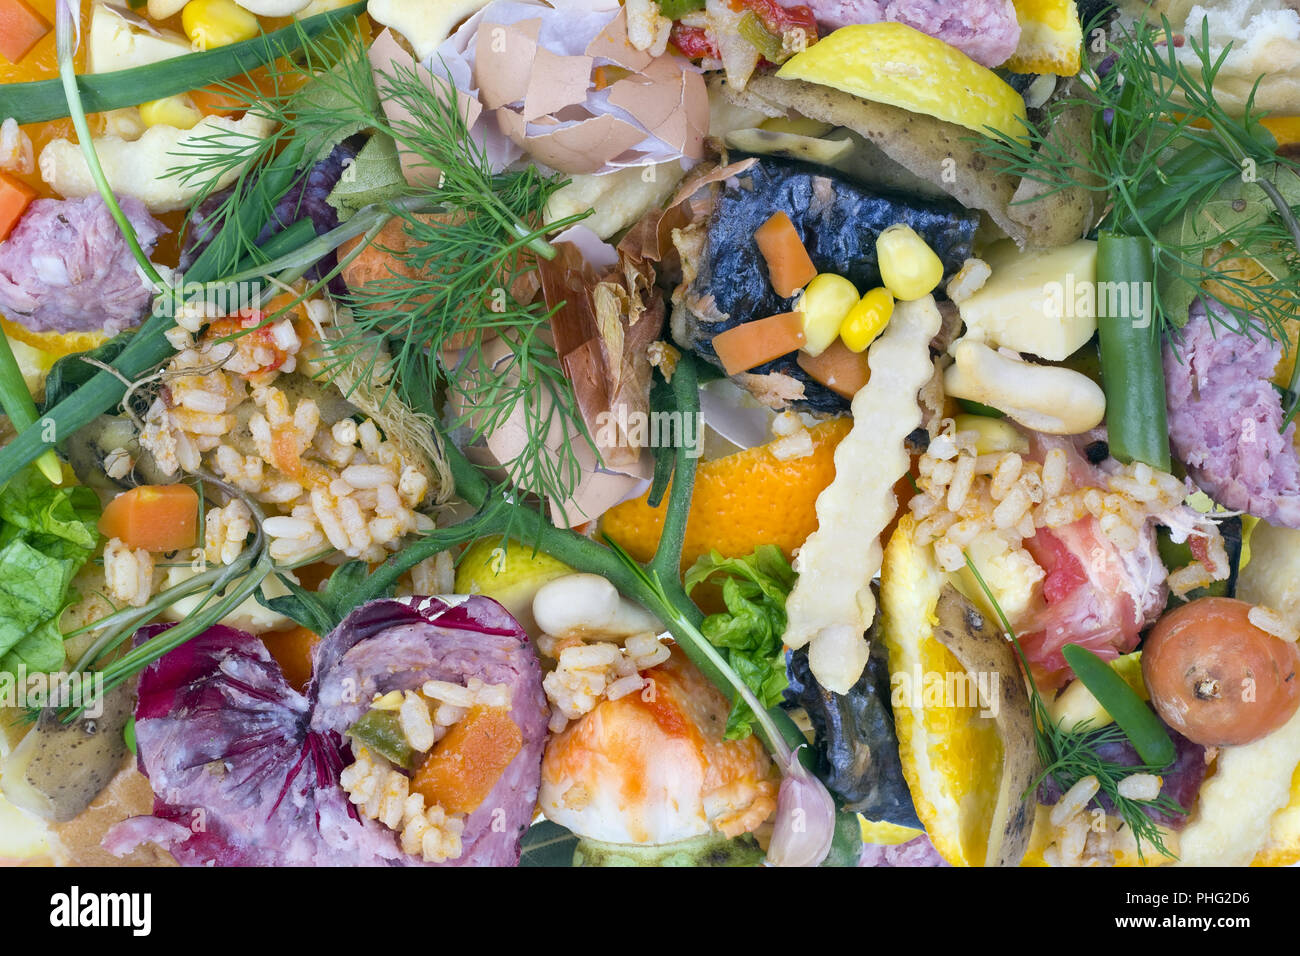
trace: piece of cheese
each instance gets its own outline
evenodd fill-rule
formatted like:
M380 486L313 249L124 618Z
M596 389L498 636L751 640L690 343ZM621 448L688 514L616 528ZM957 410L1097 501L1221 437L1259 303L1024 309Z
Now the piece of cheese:
M996 243L984 257L993 273L983 287L959 305L960 314L967 327L967 339L1038 356L1049 361L1062 361L1081 347L1096 333L1096 242L1084 239L1056 248L1021 252L1012 240Z
M187 38L175 32L157 29L140 17L106 3L97 3L92 7L88 43L88 73L104 73L147 65L190 53L193 47Z
M422 60L431 55L443 41L447 39L461 22L487 5L490 0L370 0L366 11L371 19L399 33L410 43L418 60Z

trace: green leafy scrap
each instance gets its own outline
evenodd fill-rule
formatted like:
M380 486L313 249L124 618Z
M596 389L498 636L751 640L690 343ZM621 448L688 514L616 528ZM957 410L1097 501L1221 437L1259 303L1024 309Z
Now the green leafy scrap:
M710 644L724 651L730 665L767 708L778 704L788 684L782 637L787 624L786 602L797 575L775 545L762 545L751 555L741 558L724 558L717 550L701 557L685 574L684 585L688 594L705 581L720 583L726 611L705 617L700 629ZM745 702L737 698L728 719L725 737L732 739L746 737L752 730L753 715Z
M267 598L260 587L255 593L257 601L265 607L286 616L321 636L332 632L346 615L358 605L357 595L369 574L369 567L363 561L350 561L338 567L330 576L323 591L312 593L278 571L277 576L290 594Z
M1288 238L1283 232L1273 203L1257 184L1237 177L1228 181L1206 200L1190 206L1180 215L1164 225L1157 234L1162 252L1159 256L1157 290L1161 312L1177 327L1185 324L1190 306L1198 295L1205 273L1200 261L1202 251L1222 243L1230 243L1235 247L1231 256L1252 259L1277 282L1288 281L1291 269L1282 250ZM1277 169L1268 176L1289 207L1300 208L1300 176L1290 169ZM1226 274L1234 287L1245 283L1245 278ZM1274 298L1271 288L1256 292Z
M19 473L0 494L0 671L14 673L21 664L31 671L56 669L64 663L64 649L58 619L69 603L70 581L98 547L99 500L90 489L78 486L56 487L34 468Z
M339 182L328 196L327 201L338 213L340 222L346 221L359 210L370 205L398 198L410 192L410 188L403 176L396 146L392 138L380 133L370 138L347 167Z

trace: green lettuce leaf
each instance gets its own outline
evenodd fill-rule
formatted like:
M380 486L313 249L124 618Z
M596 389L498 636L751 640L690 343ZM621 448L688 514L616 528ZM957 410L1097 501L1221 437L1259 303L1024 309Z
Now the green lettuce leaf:
M49 673L61 669L65 663L66 655L63 643L63 636L58 624L63 608L56 614L39 625L11 648L9 652L0 657L0 672L17 673L20 666L29 674L39 672Z
M361 208L374 203L397 198L410 192L410 187L403 176L396 146L392 139L384 135L374 135L367 141L327 198L327 202L338 211L340 221L346 221Z
M97 523L100 512L98 499L92 490L78 486L55 487L34 468L28 468L15 477L0 493L0 671L13 673L21 663L30 671L52 671L62 666L65 656L58 621L69 602L69 586L75 574L93 554L99 543Z
M707 616L700 630L711 644L723 651L731 666L767 708L779 703L788 684L782 638L787 622L785 604L797 575L775 545L764 545L745 558L724 558L717 550L700 558L687 572L683 583L688 594L705 581L721 584L723 601L728 611ZM736 700L728 719L726 734L727 739L743 738L752 732L753 713L743 701Z
M83 486L54 487L36 469L26 469L13 479L0 495L0 518L6 525L36 536L60 538L88 554L96 549L99 538L97 523L100 512L99 499L91 489Z
M79 565L75 559L51 556L36 548L21 538L15 538L0 548L0 654L6 654L62 608L69 584Z

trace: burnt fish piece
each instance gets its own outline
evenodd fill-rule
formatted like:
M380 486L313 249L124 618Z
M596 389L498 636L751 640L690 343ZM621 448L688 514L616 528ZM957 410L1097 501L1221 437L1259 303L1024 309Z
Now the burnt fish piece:
M722 368L710 341L715 335L741 324L792 310L794 298L781 298L772 288L766 265L754 239L755 231L778 210L788 214L818 270L846 276L862 293L882 284L874 242L881 232L893 224L908 224L932 247L943 263L946 277L953 275L971 254L979 215L952 201L914 197L869 188L825 170L774 159L762 159L718 190L708 219L705 239L695 254L683 252L688 277L694 267L694 278L676 299L673 329L681 344L715 366ZM751 370L758 374L777 372L803 384L802 407L830 411L846 408L847 402L809 377L796 363L796 352Z
M787 660L788 688L783 694L786 706L804 708L815 731L816 773L848 810L864 814L868 819L917 828L921 827L903 773L890 701L890 675L886 656L879 640L875 640L866 670L848 694L840 695L822 687L810 671L806 648L790 652Z

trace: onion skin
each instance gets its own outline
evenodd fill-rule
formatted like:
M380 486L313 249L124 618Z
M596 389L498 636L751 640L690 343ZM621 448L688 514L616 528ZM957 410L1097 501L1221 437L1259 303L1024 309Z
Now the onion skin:
M1143 676L1159 716L1171 727L1203 746L1236 746L1256 741L1284 724L1300 708L1300 648L1265 632L1249 622L1250 603L1230 598L1211 597L1196 600L1165 615L1154 627L1144 646L1142 661Z

